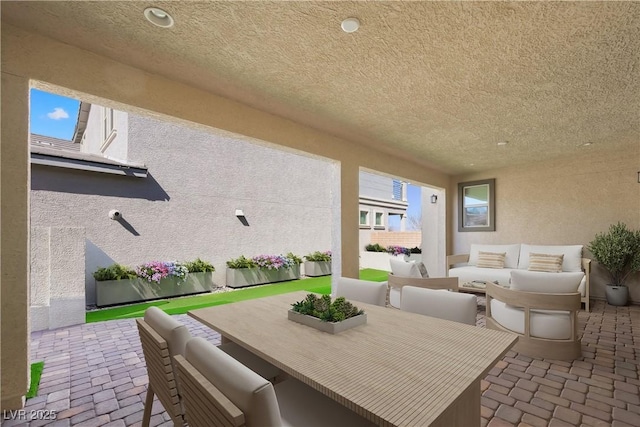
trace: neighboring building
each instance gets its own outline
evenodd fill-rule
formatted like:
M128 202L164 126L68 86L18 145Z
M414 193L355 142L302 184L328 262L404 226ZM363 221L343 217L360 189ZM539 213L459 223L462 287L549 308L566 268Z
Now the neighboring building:
M221 286L225 281L225 261L242 255L277 254L291 252L301 256L313 251L331 249L331 177L334 172L333 163L253 144L173 124L81 102L78 125L72 142L32 135L31 207L32 261L32 330L51 328L84 321L85 304L95 304L95 286L92 274L97 268L116 262L131 266L154 260L191 260L199 257L213 263L216 268L213 281ZM110 210L119 210L123 216L120 221L110 220ZM244 222L235 216L236 209L242 209L246 217Z
M381 231L389 231L390 216L396 215L400 217L400 231L404 233L406 225L406 215L408 206L407 197L407 183L399 180L376 174L365 172L360 172L359 199L359 231L360 250L364 250L364 246L372 242L372 234Z

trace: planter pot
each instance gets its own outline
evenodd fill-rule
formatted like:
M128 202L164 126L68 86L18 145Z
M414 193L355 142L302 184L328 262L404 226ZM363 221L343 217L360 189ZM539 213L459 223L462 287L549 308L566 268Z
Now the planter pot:
M628 301L628 287L623 285L619 286L608 284L606 286L606 297L607 301L610 305L619 306L623 306L627 305Z
M318 330L332 334L336 334L356 326L366 324L366 314L363 314L355 316L340 322L326 322L312 316L301 314L292 310L288 310L288 319L314 328Z
M297 265L288 269L281 269L273 270L257 268L251 268L235 269L227 268L226 273L226 286L233 288L252 286L262 284L271 283L294 280L300 278L300 266Z
M182 281L175 277L166 278L161 280L159 284L149 282L140 278L120 280L104 281L96 281L96 305L99 307L165 298L209 292L214 288L213 281L211 272L203 273L191 273Z
M422 260L422 254L420 254L412 253L412 254L404 256L405 261L409 262L413 261L417 262L421 262Z
M305 276L314 277L329 275L331 274L331 261L305 261L304 266Z

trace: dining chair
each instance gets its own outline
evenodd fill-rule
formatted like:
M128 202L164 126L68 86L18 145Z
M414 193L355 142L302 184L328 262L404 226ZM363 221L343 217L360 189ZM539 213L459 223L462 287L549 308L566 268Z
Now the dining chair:
M341 277L337 279L336 293L335 297L345 297L346 299L381 306L386 306L387 292L388 287L387 282L378 282L368 281L350 278Z
M145 358L149 380L143 415L142 426L149 427L154 395L157 395L160 402L176 425L184 425L184 409L182 404L178 385L176 381L173 358L178 355L184 355L187 342L192 338L190 333L186 326L156 307L150 307L145 312L144 319L136 319L143 352ZM219 345L221 351L226 351L246 365L266 378L273 379L279 375L280 371L274 366L232 342Z
M186 417L190 426L195 427L226 426L266 427L271 426L302 426L306 427L321 426L372 426L373 424L336 402L297 380L290 378L274 385L230 356L202 338L196 337L187 342L185 355L175 358L184 401Z
M400 309L406 311L472 325L476 325L477 303L477 297L474 295L455 292L450 292L446 290L437 290L407 286L403 286L402 291Z

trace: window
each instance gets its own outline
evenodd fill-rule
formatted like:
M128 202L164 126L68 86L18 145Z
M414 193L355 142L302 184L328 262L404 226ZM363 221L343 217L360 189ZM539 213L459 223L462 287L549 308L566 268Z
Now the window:
M360 218L359 222L360 226L368 226L370 225L369 220L369 211L367 210L360 210Z
M384 213L382 212L375 212L375 219L374 226L377 228L384 228L385 224L384 219Z
M102 128L102 135L103 141L100 147L100 152L104 154L108 147L113 142L116 137L116 131L114 128L114 110L110 108L103 107L102 114L103 127Z
M495 195L494 191L495 179L488 180L458 183L458 231L495 231Z

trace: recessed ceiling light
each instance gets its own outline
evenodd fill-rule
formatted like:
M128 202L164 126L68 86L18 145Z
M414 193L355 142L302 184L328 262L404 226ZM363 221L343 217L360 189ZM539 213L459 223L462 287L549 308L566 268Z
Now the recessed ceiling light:
M159 8L153 7L149 7L144 10L144 15L146 19L150 22L155 25L163 28L167 28L172 27L174 23L174 18L165 11Z
M342 30L348 33L352 33L358 30L360 25L359 19L355 18L348 18L344 20L343 20L341 24L341 26Z
M593 145L593 142L587 141L589 142L586 142L580 145L580 146L585 147L587 147Z
M496 145L500 146L504 146L508 145L509 142L507 141L501 141L496 143L498 144Z

